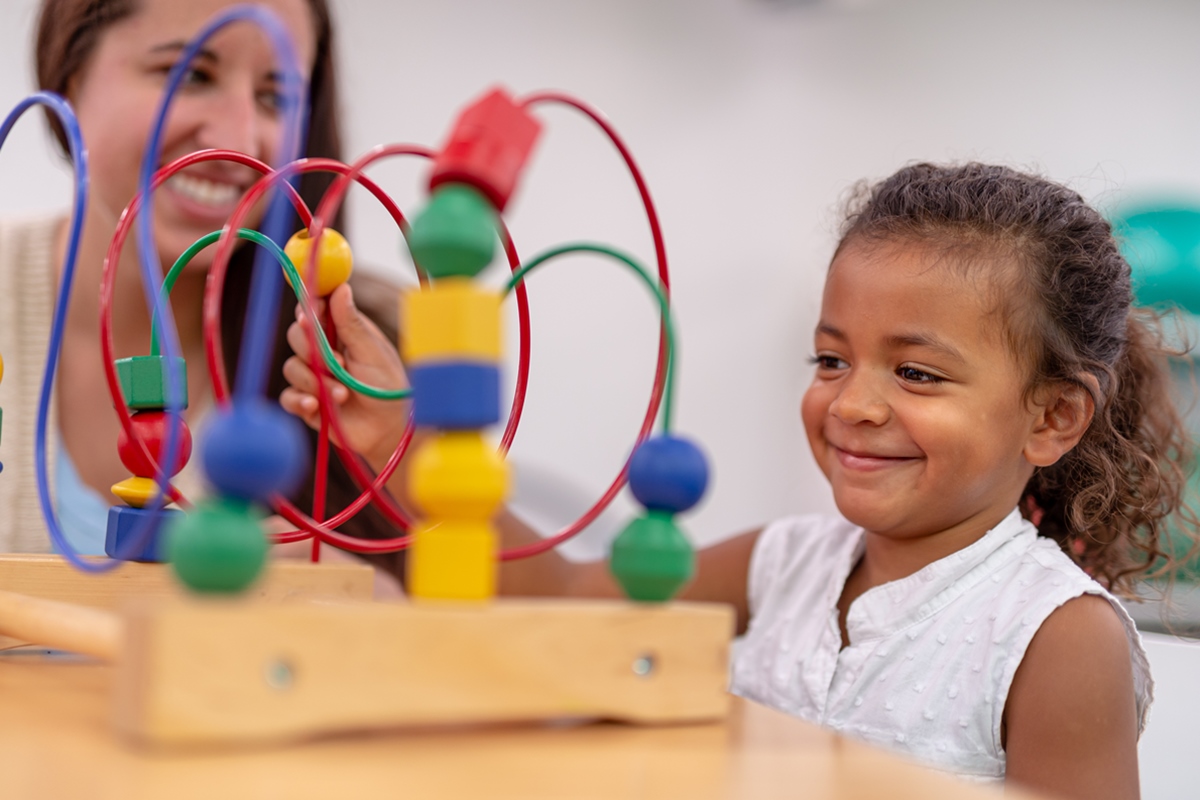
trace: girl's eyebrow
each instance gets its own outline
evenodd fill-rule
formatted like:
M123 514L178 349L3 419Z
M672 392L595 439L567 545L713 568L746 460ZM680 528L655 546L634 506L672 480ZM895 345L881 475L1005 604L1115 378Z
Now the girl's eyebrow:
M934 351L965 364L966 360L959 350L949 343L929 334L921 333L900 334L887 337L886 342L887 346L894 349L906 347L923 347ZM824 335L842 341L846 341L847 337L843 331L825 322L820 322L816 329L816 335Z
M942 354L957 361L965 363L965 359L958 349L949 343L943 341L932 335L918 333L905 335L895 335L888 337L887 344L892 348L913 347L923 347Z

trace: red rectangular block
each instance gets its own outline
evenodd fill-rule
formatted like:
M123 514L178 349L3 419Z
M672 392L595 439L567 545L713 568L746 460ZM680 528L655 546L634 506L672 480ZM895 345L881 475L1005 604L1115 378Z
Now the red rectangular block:
M540 132L541 124L524 108L517 105L507 93L497 88L466 108L458 118L448 140L434 160L434 167L430 182L430 189L447 182L462 182L472 185L488 197L498 210L503 210L514 189L521 171Z

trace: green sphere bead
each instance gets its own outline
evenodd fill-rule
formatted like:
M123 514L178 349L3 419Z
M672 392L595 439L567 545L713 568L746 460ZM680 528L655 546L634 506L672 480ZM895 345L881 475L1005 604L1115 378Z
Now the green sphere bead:
M179 515L166 530L166 549L167 557L180 581L194 592L206 594L235 594L243 591L253 583L260 573L267 558L268 542L261 524L262 515L251 504L231 499L220 498L201 501L192 512Z
M447 183L436 188L428 205L413 221L408 238L408 243L414 262L434 278L457 277L473 277L482 271L493 259L496 239L496 212L485 196L469 185L458 183Z
M693 547L668 513L650 511L647 515L633 519L614 541L611 549L610 571L630 599L642 602L664 602L672 598L693 577L695 557Z

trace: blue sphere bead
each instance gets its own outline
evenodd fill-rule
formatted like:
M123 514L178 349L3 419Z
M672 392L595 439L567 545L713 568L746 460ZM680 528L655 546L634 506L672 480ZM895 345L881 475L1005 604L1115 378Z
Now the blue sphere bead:
M275 405L262 400L253 400L239 403L218 412L203 437L200 450L201 463L208 480L222 495L265 504L273 494L289 494L307 474L309 457L305 433L299 421Z
M706 458L697 446L689 440L663 435L646 440L635 452L629 466L628 479L629 485L637 500L648 509L679 513L692 507L700 500L706 490L709 474Z

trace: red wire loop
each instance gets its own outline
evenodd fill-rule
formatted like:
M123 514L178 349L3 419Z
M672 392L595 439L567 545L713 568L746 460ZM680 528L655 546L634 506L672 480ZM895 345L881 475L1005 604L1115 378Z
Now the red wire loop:
M557 533L538 542L506 550L499 555L502 561L534 556L547 551L576 535L593 522L611 503L625 485L633 452L650 434L661 403L665 384L667 360L667 343L665 325L660 329L659 351L655 380L649 404L634 447L618 475L599 500L577 520ZM636 185L644 207L654 245L659 277L664 295L669 300L669 275L665 244L656 209L641 171L628 148L612 126L599 112L576 98L554 91L533 93L519 102L526 107L546 103L565 105L581 112L595 123L608 137L624 161Z
M310 246L315 253L327 219L334 217L352 182L358 182L382 203L407 240L408 224L399 208L385 192L362 173L370 164L387 157L405 155L432 157L430 149L411 145L388 145L373 149L349 166L332 159L302 159L273 171L265 163L233 151L207 150L182 157L156 172L150 191L184 167L206 160L228 160L248 166L264 174L241 199L223 229L206 282L203 321L206 359L217 404L229 404L229 389L224 367L220 329L221 293L238 229L255 204L272 188L281 183L311 237ZM274 498L275 511L300 529L271 536L277 544L314 538L314 554L320 541L361 553L385 553L403 549L411 543L411 535L377 540L360 539L334 530L375 499L387 519L406 531L412 522L384 489L410 444L414 432L411 415L395 450L379 474L373 477L359 456L341 447L347 441L331 398L324 365L313 359L322 411L320 438L327 443L319 450L314 479L314 515L308 516L283 497ZM124 431L150 456L134 428L122 397L113 357L111 310L116 268L124 241L141 206L140 195L123 211L104 263L100 303L101 340L106 379ZM670 287L666 251L657 212L640 169L621 137L599 112L577 99L558 92L538 92L523 99L523 106L549 103L570 106L588 117L607 135L628 168L642 200L654 245L659 278L668 300ZM499 447L502 454L510 451L523 411L528 383L531 340L527 290L522 282L515 288L520 333L517 377L508 421ZM601 498L570 526L537 543L501 552L502 561L543 553L582 531L602 513L625 485L629 458ZM324 468L330 441L362 493L336 516L322 522L327 476ZM294 175L317 171L334 172L337 176L312 216L287 179ZM650 400L633 450L648 437L662 401L666 374L667 346L665 324L660 333L658 363ZM508 230L501 219L499 233L511 271L517 271L521 262ZM311 297L318 272L313 268L306 276L307 289ZM308 328L311 350L318 353L315 328ZM186 500L171 486L170 499L186 504Z
M137 193L121 213L103 263L99 305L100 342L106 383L122 428L126 436L138 446L149 463L158 465L132 424L131 415L124 399L116 370L112 326L112 304L115 291L116 273L125 241L142 206L143 198ZM181 170L197 163L220 160L234 162L266 174L272 171L267 164L242 153L228 150L208 149L186 155L166 165L155 173L149 191L154 191L165 181ZM309 218L307 207L293 189L289 196L303 220ZM190 506L187 500L174 486L169 486L167 494L169 499L184 507Z

